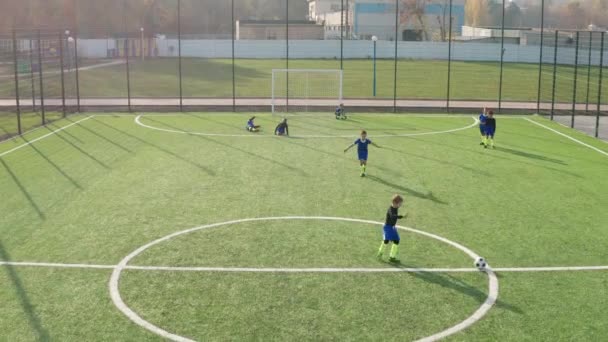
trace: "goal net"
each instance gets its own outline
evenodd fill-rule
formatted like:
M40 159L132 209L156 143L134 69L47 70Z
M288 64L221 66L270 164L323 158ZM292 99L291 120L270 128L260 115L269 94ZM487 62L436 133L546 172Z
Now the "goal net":
M343 84L343 74L342 70L320 69L272 69L272 114L294 114L311 112L324 107L335 107L341 103L343 94L342 90Z

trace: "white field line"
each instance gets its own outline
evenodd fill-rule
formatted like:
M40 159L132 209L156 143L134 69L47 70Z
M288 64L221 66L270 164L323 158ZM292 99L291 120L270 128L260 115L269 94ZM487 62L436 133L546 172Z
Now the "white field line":
M55 134L55 133L59 132L79 123L92 118L93 116L89 116L82 119L60 128L40 137L27 142L27 143L18 146L10 150L0 153L0 157L2 157L20 149L36 142L43 139Z
M156 271L189 272L224 272L247 273L396 273L400 272L421 273L463 273L480 272L475 268L402 268L398 267L374 268L327 268L323 267L319 268L266 268L244 267L198 267L176 266L142 266L128 265L123 268L129 270ZM608 271L608 266L557 266L553 267L514 267L492 268L492 271L501 273L524 272L560 272L583 271ZM93 269L114 269L119 265L87 264L55 263L35 262L24 262L0 261L0 266L27 267L60 268Z
M568 139L600 153L606 156L608 156L608 152L604 151L593 146L583 142L566 134L565 134L547 126L537 122L528 118L524 119L529 122L539 126L555 133Z
M561 126L565 128L572 129L574 129L567 125L556 120L552 121L554 122ZM578 129L574 128L575 129L581 133L585 134L585 135L590 137L595 138L594 136L583 131ZM597 139L597 141L599 141L608 144L608 140Z
M170 129L166 129L144 124L141 122L141 118L145 115L138 115L135 119L135 123L140 126L151 129L165 132L189 135L209 136L216 137L236 137L259 138L274 138L274 135L262 135L253 133L245 134L221 134L197 132L183 131ZM405 137L433 135L443 134L466 130L475 127L478 123L477 118L473 117L474 122L470 125L464 127L442 131L437 131L417 133L413 133L390 135L374 135L373 138ZM329 139L340 138L351 138L356 135L291 135L291 137L298 138L318 138L316 139L325 138Z

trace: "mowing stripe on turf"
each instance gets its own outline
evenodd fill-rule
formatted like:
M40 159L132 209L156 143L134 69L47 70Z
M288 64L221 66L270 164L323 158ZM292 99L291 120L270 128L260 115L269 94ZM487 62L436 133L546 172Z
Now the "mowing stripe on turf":
M608 152L602 150L583 142L566 134L565 134L547 126L537 122L529 119L530 118L523 118L527 121L546 129L564 137L577 143L596 151L606 156L608 156Z
M95 116L89 116L87 117L72 123L59 129L52 131L49 133L40 137L27 142L27 143L18 146L12 149L2 153L0 153L0 157L2 157L20 149L40 140L44 139L56 133L64 130L72 126L89 119L93 118Z

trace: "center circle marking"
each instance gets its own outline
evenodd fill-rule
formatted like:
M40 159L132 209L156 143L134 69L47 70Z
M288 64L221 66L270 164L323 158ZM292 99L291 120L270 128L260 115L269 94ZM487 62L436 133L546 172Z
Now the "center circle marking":
M375 221L359 219L335 217L295 216L280 217L248 218L205 225L173 233L164 237L160 238L140 247L125 257L114 267L109 284L109 290L113 304L132 321L142 327L162 337L179 342L194 342L194 340L169 332L147 321L126 305L121 296L119 289L119 283L122 272L126 269L129 262L143 252L153 246L179 236L211 228L249 222L286 220L308 220L337 221L383 225L384 223ZM417 340L417 342L429 342L436 341L461 331L467 328L483 318L496 302L498 295L498 279L490 267L486 272L489 281L488 296L482 305L470 316L460 323L427 337ZM475 252L460 244L437 235L408 227L397 226L398 229L428 237L447 244L465 253L474 260L479 257Z

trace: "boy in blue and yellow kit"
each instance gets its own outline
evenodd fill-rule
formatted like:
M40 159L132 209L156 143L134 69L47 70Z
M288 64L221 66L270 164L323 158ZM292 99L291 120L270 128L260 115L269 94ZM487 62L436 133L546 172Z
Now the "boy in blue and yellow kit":
M486 129L487 114L488 112L487 108L484 107L482 112L479 117L479 126L481 137L481 141L480 145L485 145Z
M358 160L360 161L361 173L361 177L366 177L366 171L368 155L368 145L373 145L380 149L380 146L374 144L371 140L367 139L367 133L364 129L361 133L361 137L358 139L344 150L345 153L351 148L357 145L358 155Z
M392 203L388 210L387 209L385 224L383 228L383 240L376 256L380 259L383 257L385 247L391 242L393 243L390 251L389 262L399 262L398 254L400 239L396 226L398 218L399 220L405 217L398 214L398 210L401 206L403 202L403 198L398 195L394 195L392 199Z

